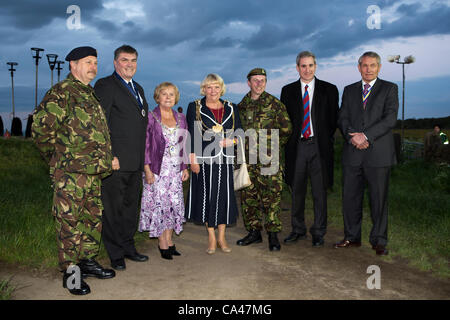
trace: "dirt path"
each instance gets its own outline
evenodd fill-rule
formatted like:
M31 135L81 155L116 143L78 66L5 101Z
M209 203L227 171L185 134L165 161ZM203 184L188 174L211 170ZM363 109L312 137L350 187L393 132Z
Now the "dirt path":
M237 226L227 229L227 239L233 250L229 255L218 250L213 256L206 255L207 237L205 228L188 223L180 237L175 237L176 248L183 254L171 261L162 259L157 249L157 239L150 239L143 244L139 251L150 256L149 262L138 263L127 260L127 270L118 272L114 279L103 280L88 278L87 282L91 288L91 294L81 297L73 296L63 289L60 274L56 271L44 274L38 272L34 274L19 270L0 270L0 278L13 276L11 283L17 287L12 299L64 299L79 300L102 299L226 299L247 299L252 300L265 299L286 300L309 299L450 299L450 280L433 277L430 273L416 270L395 258L391 263L375 255L372 249L366 244L362 248L343 249L339 250L332 248L332 244L342 238L342 230L329 230L325 239L325 248L311 248L311 237L296 244L288 246L282 245L281 252L269 252L267 238L264 233L263 243L243 247L235 246L236 241L246 234L240 217ZM367 273L367 268L372 265L379 265L381 273L381 289L367 289L367 279L372 275ZM281 241L289 232L289 214L285 211L282 218L285 227L279 237ZM104 266L109 266L105 260Z

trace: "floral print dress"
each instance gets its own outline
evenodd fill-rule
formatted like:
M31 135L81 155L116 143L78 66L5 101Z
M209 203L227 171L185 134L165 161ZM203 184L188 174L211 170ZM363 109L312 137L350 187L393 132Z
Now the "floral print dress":
M172 128L166 126L161 123L163 134L166 141L165 149L161 167L160 175L154 174L155 180L153 184L147 184L145 180L145 174L143 174L144 181L139 227L139 231L149 231L149 237L160 237L164 230L173 229L177 235L182 231L182 226L185 221L184 214L184 203L182 183L182 171L180 171L180 164L179 149L177 145L178 139L177 131L178 127Z

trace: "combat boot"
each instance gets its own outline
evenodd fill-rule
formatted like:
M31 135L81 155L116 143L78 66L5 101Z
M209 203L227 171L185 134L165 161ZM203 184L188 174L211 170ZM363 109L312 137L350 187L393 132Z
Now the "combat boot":
M76 288L68 289L69 292L74 295L86 295L90 293L91 292L90 289L89 285L85 282L84 281L82 277L81 276L79 280L80 282L79 288ZM63 288L68 288L67 283L69 278L72 274L64 272L63 277Z
M105 269L97 262L93 259L83 259L76 265L78 265L81 271L83 278L90 277L95 277L101 279L107 279L115 277L115 271L110 269Z
M281 246L277 236L277 233L275 232L268 232L269 244L269 250L272 251L279 251L281 248Z
M237 245L244 246L251 245L249 244L256 243L260 243L262 242L262 238L260 230L251 230L246 237L237 241Z

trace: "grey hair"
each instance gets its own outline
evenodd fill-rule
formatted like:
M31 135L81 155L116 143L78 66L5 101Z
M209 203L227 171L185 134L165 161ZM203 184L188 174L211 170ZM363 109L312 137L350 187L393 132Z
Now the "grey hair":
M364 53L363 53L359 59L358 60L358 64L361 65L362 60L365 56L366 57L376 58L378 66L379 65L381 64L381 59L379 55L375 52L369 51Z
M316 57L312 52L308 51L303 51L299 53L296 58L296 64L299 65L301 59L307 57L312 57L314 61L314 64L316 64Z

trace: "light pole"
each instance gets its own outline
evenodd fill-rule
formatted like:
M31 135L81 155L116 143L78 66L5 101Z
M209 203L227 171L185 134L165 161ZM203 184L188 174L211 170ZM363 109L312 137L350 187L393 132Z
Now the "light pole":
M392 56L388 56L388 61L392 63L402 64L402 77L403 81L402 94L402 112L401 133L401 147L402 153L404 150L404 118L405 96L405 73L404 68L405 64L410 64L414 62L415 62L415 58L411 55L404 57L404 61L400 61L400 55L390 55Z
M35 108L37 107L37 103L38 87L38 69L39 59L43 57L40 56L40 52L43 51L44 51L44 49L38 48L31 48L35 55L34 56L32 51L32 56L35 60L36 67L36 71L35 88Z
M7 62L8 65L10 65L10 69L8 69L11 73L12 92L12 110L13 118L15 118L15 111L14 94L14 83L13 79L14 75L14 71L16 71L16 69L14 69L14 66L16 66L19 64L16 62Z
M51 87L53 87L53 71L55 67L56 61L56 60L58 56L57 54L47 54L48 63L51 70Z
M57 66L56 67L57 72L58 76L58 82L60 82L60 72L63 68L62 69L61 64L62 64L66 63L63 61L57 60L59 61L56 61Z

